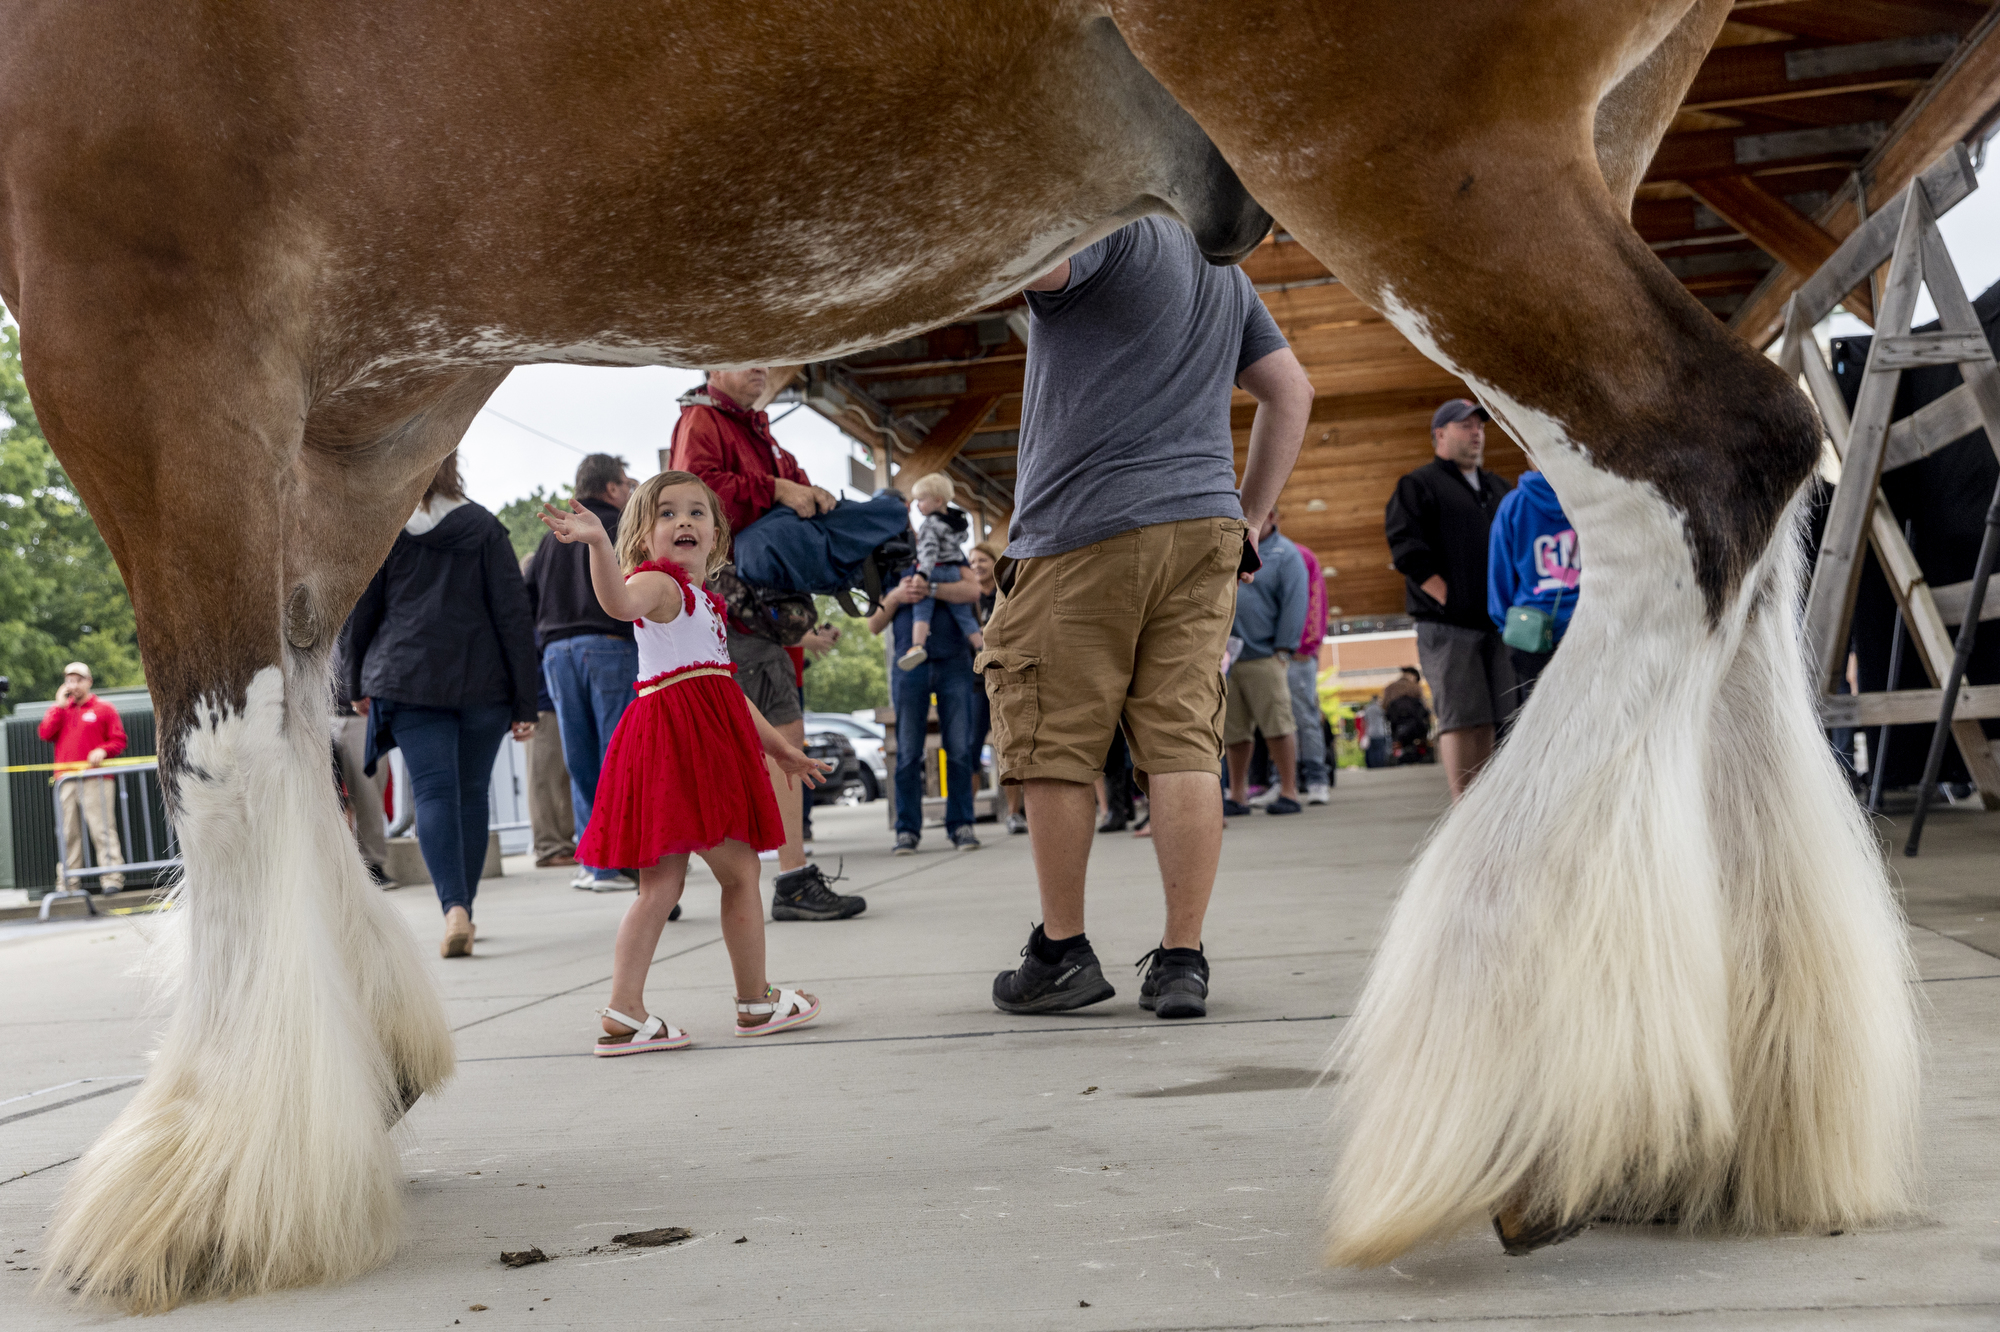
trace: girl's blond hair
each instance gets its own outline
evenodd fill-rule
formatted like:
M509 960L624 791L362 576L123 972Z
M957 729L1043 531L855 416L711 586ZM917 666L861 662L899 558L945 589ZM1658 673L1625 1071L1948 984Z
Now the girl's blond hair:
M645 544L657 511L659 493L667 487L691 485L700 487L711 511L717 534L716 542L707 559L705 578L711 578L728 561L731 535L728 519L715 492L699 476L683 471L663 471L640 483L628 501L619 525L615 553L621 568L628 575L649 559L667 557L649 552Z
M949 504L955 497L955 486L949 477L941 472L933 472L918 478L911 487L911 500L934 498Z

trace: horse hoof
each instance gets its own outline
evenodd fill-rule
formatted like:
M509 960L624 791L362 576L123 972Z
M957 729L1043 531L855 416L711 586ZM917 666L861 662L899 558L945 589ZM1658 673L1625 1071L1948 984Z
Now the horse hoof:
M1588 1220L1562 1221L1551 1219L1531 1221L1518 1212L1504 1210L1492 1217L1492 1224L1506 1255L1523 1256L1570 1239L1589 1227Z
M388 1127L394 1128L422 1096L422 1089L400 1078L397 1085L397 1097L400 1107L388 1118Z

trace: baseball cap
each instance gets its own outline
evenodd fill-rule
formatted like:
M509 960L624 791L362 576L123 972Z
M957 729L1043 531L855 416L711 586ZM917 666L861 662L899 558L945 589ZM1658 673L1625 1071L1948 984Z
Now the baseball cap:
M81 662L71 662L63 668L64 675L76 674L92 679L92 673L89 667Z
M1491 421L1491 415L1477 403L1466 399L1453 399L1444 403L1434 412L1430 426L1434 430L1475 416L1482 421Z

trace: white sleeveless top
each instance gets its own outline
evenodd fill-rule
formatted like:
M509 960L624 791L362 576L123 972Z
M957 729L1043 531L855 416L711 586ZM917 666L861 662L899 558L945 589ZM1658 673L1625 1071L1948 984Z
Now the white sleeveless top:
M724 623L709 594L689 583L676 566L669 569L660 562L649 561L636 571L670 572L682 586L684 613L664 625L641 618L634 625L638 659L638 685L656 684L661 678L695 668L731 669Z

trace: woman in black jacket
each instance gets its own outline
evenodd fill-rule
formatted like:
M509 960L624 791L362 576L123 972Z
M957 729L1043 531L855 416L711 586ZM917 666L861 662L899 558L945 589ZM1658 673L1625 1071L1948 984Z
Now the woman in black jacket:
M401 747L409 776L420 847L447 920L442 957L469 956L473 937L471 910L488 843L488 793L497 750L510 729L518 740L531 737L537 715L538 672L528 595L507 532L492 514L463 495L455 451L443 464L350 617L344 635L348 692L369 723L368 764L371 773L377 755Z

